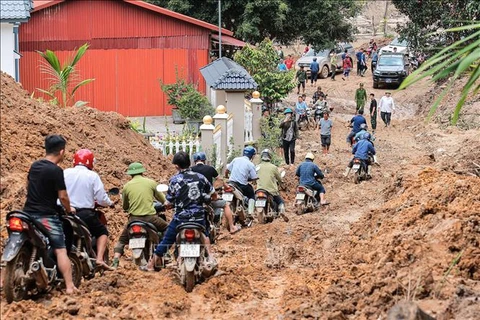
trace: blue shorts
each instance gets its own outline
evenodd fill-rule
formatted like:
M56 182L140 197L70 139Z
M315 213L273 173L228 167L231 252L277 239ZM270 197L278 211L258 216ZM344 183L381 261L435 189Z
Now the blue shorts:
M31 215L33 219L40 223L45 227L48 232L48 236L51 246L55 249L62 249L66 248L65 240L65 236L63 228L63 224L59 217L55 215L42 216L38 215Z

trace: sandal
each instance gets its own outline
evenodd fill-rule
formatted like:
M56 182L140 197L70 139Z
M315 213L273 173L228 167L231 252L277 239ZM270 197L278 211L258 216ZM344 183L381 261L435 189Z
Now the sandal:
M145 266L141 266L138 268L142 271L147 272L153 272L157 271L157 269L156 271L154 267L154 269L150 269L146 266L148 265L143 265Z
M235 230L230 232L230 234L234 234L237 233L242 230L241 226L236 226L236 229Z

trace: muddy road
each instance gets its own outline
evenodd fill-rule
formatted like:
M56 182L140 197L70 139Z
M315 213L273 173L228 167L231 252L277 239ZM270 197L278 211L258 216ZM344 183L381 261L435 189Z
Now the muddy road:
M397 301L404 299L415 300L427 312L441 319L474 319L479 313L479 272L480 255L478 251L480 199L479 179L472 176L455 174L451 170L467 170L462 167L478 149L478 131L453 131L448 133L415 117L419 102L428 85L423 83L413 89L393 94L397 107L391 127L385 128L379 118L375 143L380 167L374 167L371 181L355 185L351 176L345 179L342 174L351 156L345 140L349 130L344 123L352 117L354 91L360 82L366 82L367 93L375 92L378 101L384 90L371 90L371 79L353 76L347 81L325 79L317 82L329 96L328 100L334 107L331 155L321 155L319 131L304 131L297 145L297 165L309 150L316 154L315 162L327 173L324 182L329 205L316 212L297 217L291 205L296 181L293 168L287 168L287 213L291 221L287 223L280 219L266 225L257 224L234 235L224 232L214 249L220 269L216 276L199 285L188 295L176 280L175 269L168 268L158 273L142 273L126 256L118 270L82 283L80 296L67 297L57 292L32 300L6 305L2 296L2 319L50 319L54 318L99 319L300 319L304 318L327 319L385 319L386 312ZM462 252L461 262L445 277L445 273L458 253ZM109 213L109 218L115 226L122 224L114 217L121 212ZM308 86L307 95L311 98L314 88ZM287 100L295 101L297 96L293 93ZM471 149L461 152L463 145L468 145Z

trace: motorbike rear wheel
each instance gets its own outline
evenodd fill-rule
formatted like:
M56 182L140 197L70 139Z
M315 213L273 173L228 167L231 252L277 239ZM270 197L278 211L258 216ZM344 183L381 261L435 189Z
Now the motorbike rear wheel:
M297 215L301 215L305 213L305 205L306 204L302 203L298 205L297 205L296 209L296 213Z
M74 284L77 288L80 286L83 274L82 269L82 264L79 259L77 255L74 253L70 253L69 256L72 266L72 280Z
M257 219L259 224L265 224L266 222L265 213L263 209L261 212L258 212Z
M359 184L361 180L361 169L360 169L356 172L355 172L354 176L353 180L354 178L354 182L355 184Z
M192 292L195 285L195 276L194 271L187 272L185 265L183 265L185 277L185 288L186 292Z
M28 247L24 246L20 250L16 256L12 261L8 262L6 267L4 287L6 302L10 303L14 301L20 301L27 298L28 292L28 286L21 280L25 275L29 268L29 263L31 255L31 251Z

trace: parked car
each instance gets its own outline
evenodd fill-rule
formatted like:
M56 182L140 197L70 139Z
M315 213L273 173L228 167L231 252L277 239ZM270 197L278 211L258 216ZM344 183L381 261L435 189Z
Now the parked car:
M307 53L297 60L296 65L297 71L302 65L309 75L310 73L310 65L313 61L313 58L317 58L317 62L319 63L320 67L319 78L327 78L331 71L330 60L330 55L329 57L330 50L315 51L312 47ZM339 43L335 50L337 54L337 66L341 66L335 71L342 71L342 60L341 56L345 49L346 49L350 56L354 57L355 51L352 45L348 43Z
M393 53L395 47L396 49L397 47L397 53L403 53L408 54L409 52L409 44L406 40L400 41L400 39L399 38L395 38L389 45L385 46L380 49L380 55L391 52Z
M375 71L373 73L373 88L378 88L380 84L388 85L393 84L398 87L402 82L410 73L410 65L408 55L401 53L383 53L379 58L376 67Z

